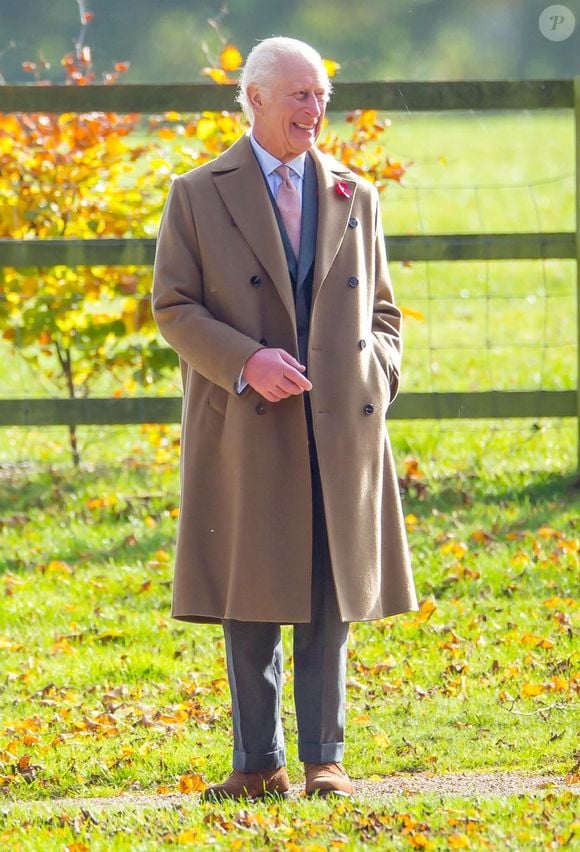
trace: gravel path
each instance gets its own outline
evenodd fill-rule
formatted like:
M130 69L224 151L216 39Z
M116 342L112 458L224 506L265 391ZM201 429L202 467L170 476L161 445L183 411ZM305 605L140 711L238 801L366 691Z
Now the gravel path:
M498 797L519 794L535 794L550 790L559 791L566 789L578 792L580 785L567 784L563 775L533 775L515 772L511 773L455 774L439 775L427 773L416 773L412 775L396 775L386 776L379 781L359 780L353 779L356 797L362 800L388 799L394 795L409 794L437 794L447 796L482 797ZM188 802L192 795L172 794L165 795L128 793L114 797L86 798L67 798L47 800L2 802L0 806L0 813L18 806L29 807L34 806L52 810L62 807L121 810L126 807L173 807ZM291 788L291 799L298 799L302 793L302 785L294 784Z

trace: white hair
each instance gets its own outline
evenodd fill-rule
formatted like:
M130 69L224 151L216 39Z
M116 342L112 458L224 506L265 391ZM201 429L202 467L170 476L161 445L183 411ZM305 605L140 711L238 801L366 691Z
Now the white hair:
M247 58L240 77L236 99L249 121L253 123L253 111L247 93L248 86L254 84L263 92L269 92L273 82L277 76L279 60L289 57L299 57L307 60L320 68L325 79L326 98L331 94L332 88L320 54L308 44L296 39L284 37L271 37L261 41L252 49Z

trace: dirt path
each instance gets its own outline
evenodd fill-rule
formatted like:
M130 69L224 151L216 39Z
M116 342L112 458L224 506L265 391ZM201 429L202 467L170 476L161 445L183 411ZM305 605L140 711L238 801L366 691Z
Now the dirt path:
M536 794L549 791L560 791L564 789L579 792L579 785L567 784L563 776L549 774L535 775L514 772L510 773L457 774L437 775L426 773L386 776L379 781L354 780L356 797L362 800L387 799L395 795L436 794L447 796L482 797L490 798L520 794ZM119 810L128 807L173 807L191 801L191 795L173 794L165 795L128 793L114 797L86 798L67 798L47 800L1 802L0 809L5 811L17 806L46 808L52 810L56 808L103 809ZM303 791L301 785L294 784L291 789L291 799L298 799Z

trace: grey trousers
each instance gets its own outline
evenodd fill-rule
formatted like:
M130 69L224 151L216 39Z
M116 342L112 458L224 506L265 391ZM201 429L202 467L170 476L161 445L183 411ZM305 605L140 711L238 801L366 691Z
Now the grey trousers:
M340 620L330 562L319 472L315 460L312 466L313 526L312 616L310 623L293 624L294 698L297 718L299 759L304 762L320 763L341 761L343 756L346 700L346 667L349 624ZM234 739L233 768L247 772L275 769L286 764L284 737L280 716L283 681L283 657L280 624L265 622L245 622L228 619L223 621L228 675L231 695Z

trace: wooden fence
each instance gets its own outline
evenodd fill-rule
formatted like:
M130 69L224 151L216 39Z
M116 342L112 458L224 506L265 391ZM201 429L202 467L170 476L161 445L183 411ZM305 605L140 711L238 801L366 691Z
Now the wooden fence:
M427 261L534 259L558 258L576 260L578 365L580 369L580 79L539 81L398 82L336 83L330 109L337 112L368 108L398 112L461 110L487 111L558 109L572 109L575 115L576 231L568 232L387 236L390 260ZM72 87L0 86L0 112L77 112L100 111L155 113L169 111L235 110L233 87L208 84L144 85ZM391 419L557 417L578 417L579 460L580 456L580 379L575 390L401 393L389 415ZM141 398L31 399L0 399L0 426L18 426L179 422L182 399L170 397ZM152 264L154 255L154 239L20 240L0 239L0 266Z

